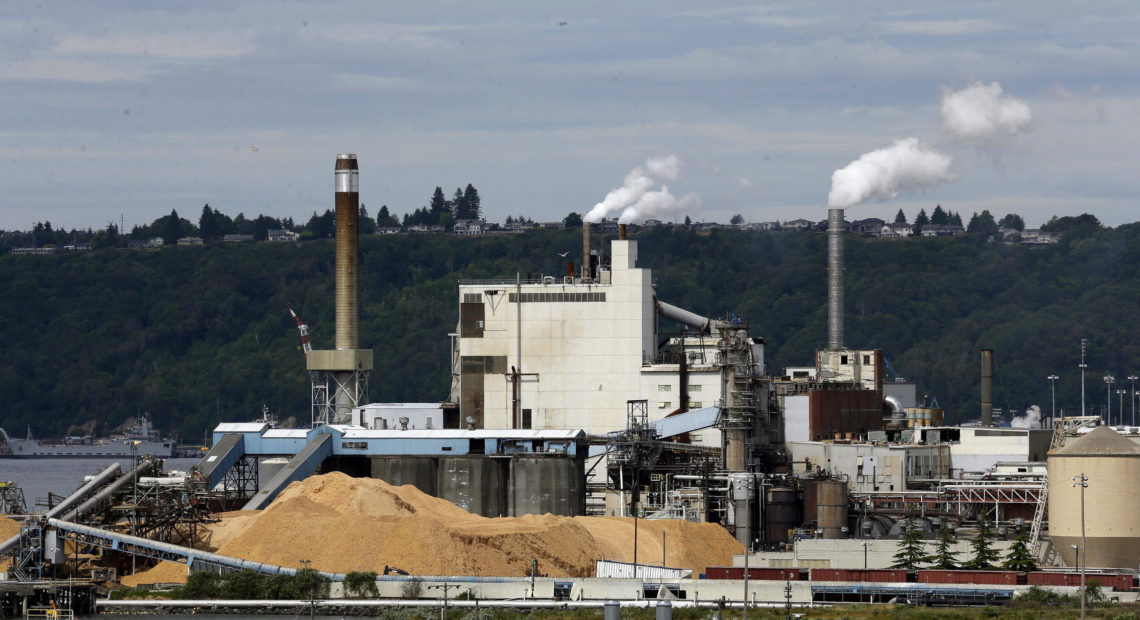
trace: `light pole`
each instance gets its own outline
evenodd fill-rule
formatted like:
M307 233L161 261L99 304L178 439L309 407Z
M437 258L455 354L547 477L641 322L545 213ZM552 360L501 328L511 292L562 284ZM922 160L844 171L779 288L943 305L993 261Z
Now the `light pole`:
M1081 618L1084 620L1086 613L1086 578L1085 567L1087 560L1085 533L1085 490L1088 485L1088 478L1084 473L1071 477L1073 487L1080 486L1081 520L1081 542L1077 557L1080 568L1081 578Z
M1135 381L1139 378L1135 375L1131 375L1126 378L1131 382L1132 400L1132 426L1136 426L1136 400Z
M1081 361L1079 365L1081 369L1081 415L1086 417L1085 396L1085 371L1087 367L1086 360L1086 355L1087 339L1081 339Z
M1111 375L1107 375L1103 378L1106 384L1107 397L1106 395L1106 407L1105 420L1106 424L1111 425L1111 394L1112 386L1115 382L1115 378Z
M1124 426L1123 421L1123 395L1128 393L1128 390L1121 388L1116 390L1118 397L1118 405L1119 409L1118 414L1118 421L1120 426Z
M1055 397L1055 382L1060 378L1056 375L1051 373L1047 378L1051 383L1052 405L1052 410L1051 415L1054 420L1056 416Z

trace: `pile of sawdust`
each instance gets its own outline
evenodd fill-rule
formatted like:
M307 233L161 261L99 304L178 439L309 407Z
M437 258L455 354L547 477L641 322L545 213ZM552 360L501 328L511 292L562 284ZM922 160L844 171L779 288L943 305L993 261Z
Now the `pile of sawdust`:
M188 568L186 564L170 561L162 561L151 569L122 577L121 584L128 587L137 587L141 585L170 584L183 584L187 582L188 574Z
M547 514L494 519L473 515L447 501L426 495L412 486L394 487L382 481L332 473L291 484L263 513L228 513L212 529L212 540L219 553L250 560L300 568L302 559L311 560L312 568L329 572L380 571L388 564L418 574L499 576L526 575L533 557L539 561L539 573L551 576L592 576L597 558L633 562L633 519L610 517L560 517ZM662 559L662 532L665 532L666 564L702 572L708 565L730 565L732 554L744 552L740 544L720 526L669 520L638 521L638 562L657 563Z

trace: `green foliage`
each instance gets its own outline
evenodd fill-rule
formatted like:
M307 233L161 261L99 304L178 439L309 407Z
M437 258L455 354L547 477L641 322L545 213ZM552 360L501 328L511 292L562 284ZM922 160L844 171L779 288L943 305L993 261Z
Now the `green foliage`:
M424 588L422 579L418 577L414 577L403 583L401 590L401 594L403 598L410 599L420 598Z
M563 220L564 224L566 228L581 228L583 224L582 215L576 212L570 212Z
M353 594L359 597L363 597L367 596L374 597L378 596L379 594L376 582L378 576L376 572L370 572L354 571L346 574L344 581L344 587L347 594Z
M922 564L928 563L931 558L925 552L925 545L923 541L923 523L916 510L910 509L904 520L903 534L899 542L897 551L893 557L894 563L891 567L912 570L920 568Z
M902 209L898 210L893 223L900 224L906 223L906 217Z
M1006 559L1002 565L1004 569L1024 572L1028 572L1037 570L1038 566L1036 559L1033 555L1029 542L1029 531L1023 531L1015 540L1014 544L1009 549Z
M210 572L191 572L187 578L187 582L182 589L185 598L216 598L220 595L222 579L220 575Z
M954 550L954 546L957 541L953 528L950 527L949 522L943 519L939 531L939 540L935 548L935 553L930 557L931 568L947 570L952 570L959 567L958 553Z
M272 600L289 599L329 598L329 580L312 569L299 570L295 575L280 574L266 575L246 569L239 572L222 575L208 572L193 572L189 575L187 584L172 591L173 598L201 599Z
M966 568L974 570L989 570L994 569L1000 553L993 546L993 533L992 526L983 512L977 520L977 534L970 544L974 556L966 564Z
M1074 606L1079 604L1079 598L1075 596L1060 594L1050 589L1042 588L1038 586L1033 586L1020 594L1015 600L1015 604L1026 606Z

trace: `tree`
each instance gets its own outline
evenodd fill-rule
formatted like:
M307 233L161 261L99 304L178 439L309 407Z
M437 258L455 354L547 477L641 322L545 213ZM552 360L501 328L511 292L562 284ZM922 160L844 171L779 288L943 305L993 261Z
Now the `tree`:
M735 226L738 226L744 223L745 219L741 214L736 214L731 217L730 223Z
M692 225L692 221L690 217L691 216L686 215L684 219L684 225L686 226L690 226Z
M365 205L362 203L359 209L359 234L366 235L374 234L376 231L377 225L375 221L369 216Z
M1079 216L1052 217L1046 224L1042 225L1041 231L1062 234L1073 237L1082 238L1090 236L1102 228L1101 224L1095 216L1086 213Z
M432 196L428 212L430 216L430 221L425 223L432 225L436 225L440 224L444 214L451 212L450 204L445 197L442 191L441 187L437 186Z
M953 550L956 540L953 529L949 525L948 521L943 520L939 532L939 540L935 548L935 554L929 559L932 563L932 568L950 570L958 568L959 562L957 556L957 552Z
M353 594L359 597L371 596L376 598L379 594L376 582L378 576L376 572L353 571L346 574L344 581L344 586L346 593Z
M935 225L947 225L949 222L949 215L944 211L940 205L936 205L936 207L930 218L930 224Z
M973 551L973 556L966 564L966 568L974 570L993 570L996 562L999 558L999 552L993 548L992 537L993 533L991 525L983 512L979 517L977 523L977 536L971 540L970 545Z
M398 227L400 224L400 220L389 212L387 205L382 205L376 217L376 223L379 228L387 228Z
M451 207L451 210L456 220L463 219L470 219L467 203L461 188L457 187L455 191L452 199L449 203Z
M1019 231L1023 231L1025 227L1024 219L1020 215L1014 214L1007 214L998 222L998 226L1002 228L1011 228Z
M1029 531L1023 531L1015 540L1014 544L1009 549L1006 559L1002 565L1004 569L1022 572L1029 572L1037 570L1038 565L1036 559L1033 555L1029 542Z
M950 217L950 224L957 226L963 226L961 218L959 214L955 212Z
M478 219L482 218L481 205L481 200L477 190L473 185L469 183L464 190L464 199L471 219Z
M894 563L891 568L904 568L910 570L918 569L920 565L931 560L925 552L925 546L923 540L923 522L919 517L917 511L911 508L903 522L903 535L899 542L898 550L894 556Z
M920 231L922 227L923 227L931 223L924 209L921 209L915 221L915 225L916 233Z
M563 220L564 224L566 228L581 228L583 224L582 216L576 212L570 212Z
M907 222L906 217L902 209L899 209L894 219L894 223L899 224L904 224Z
M988 210L983 210L981 214L974 213L966 229L967 233L974 233L986 236L991 236L997 232L998 225Z

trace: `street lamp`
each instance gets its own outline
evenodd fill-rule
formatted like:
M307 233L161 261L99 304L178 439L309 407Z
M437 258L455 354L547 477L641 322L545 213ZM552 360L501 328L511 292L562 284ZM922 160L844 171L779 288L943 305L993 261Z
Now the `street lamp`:
M1132 398L1132 426L1136 426L1136 400L1135 381L1139 378L1135 375L1131 375L1126 378L1131 382Z
M1107 395L1106 406L1106 423L1111 426L1111 392L1112 386L1115 382L1115 378L1111 375L1107 375L1103 378L1106 384Z
M1056 416L1055 397L1055 383L1059 378L1056 374L1051 374L1046 378L1051 382L1052 404L1052 411L1051 415L1054 420Z
M1085 525L1085 490L1088 485L1088 477L1083 473L1070 478L1073 480L1072 487L1080 487L1081 519L1081 542L1077 557L1080 569L1081 577L1081 618L1084 620L1086 612L1086 578L1085 567L1087 560Z
M1118 397L1118 405L1119 409L1118 414L1118 422L1120 426L1124 426L1123 420L1123 396L1128 393L1128 390L1121 388L1116 390Z

